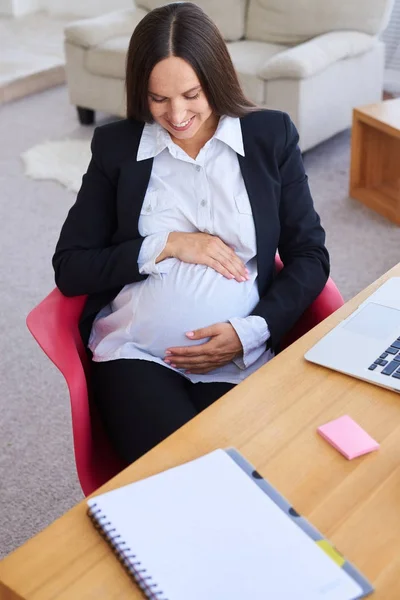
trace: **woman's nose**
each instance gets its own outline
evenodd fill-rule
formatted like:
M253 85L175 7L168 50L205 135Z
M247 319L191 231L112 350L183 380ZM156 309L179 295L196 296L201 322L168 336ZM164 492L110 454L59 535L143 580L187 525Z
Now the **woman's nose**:
M171 105L168 115L168 117L171 123L175 124L179 124L185 121L186 117L186 108L181 105Z

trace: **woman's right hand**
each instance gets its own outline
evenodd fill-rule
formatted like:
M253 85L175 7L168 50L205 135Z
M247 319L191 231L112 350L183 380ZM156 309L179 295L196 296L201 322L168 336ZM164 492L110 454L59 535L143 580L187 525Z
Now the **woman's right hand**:
M191 233L179 232L171 232L168 237L167 243L163 251L156 260L156 264L167 258L176 258L184 262L192 264L202 264L210 267L228 279L234 279L239 282L245 282L248 278L248 271L243 262L229 246L222 241L219 237L200 232Z

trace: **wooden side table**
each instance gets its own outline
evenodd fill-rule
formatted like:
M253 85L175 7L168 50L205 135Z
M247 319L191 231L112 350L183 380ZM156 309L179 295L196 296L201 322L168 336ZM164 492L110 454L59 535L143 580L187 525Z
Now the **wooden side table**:
M394 99L354 109L353 116L351 151L350 196L362 202L369 207L400 226L400 99Z

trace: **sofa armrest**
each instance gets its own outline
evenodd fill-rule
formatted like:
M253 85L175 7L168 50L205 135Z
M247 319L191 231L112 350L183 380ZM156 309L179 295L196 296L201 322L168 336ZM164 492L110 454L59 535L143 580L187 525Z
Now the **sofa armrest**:
M64 28L65 40L69 43L87 48L100 44L111 38L132 34L134 29L141 19L149 12L140 8L135 8L131 9L121 10L91 18L75 21L70 23Z
M374 47L378 42L376 37L364 33L352 31L338 31L324 34L274 55L265 64L258 72L258 76L266 80L282 78L301 79L310 77L325 69L337 61L362 54Z

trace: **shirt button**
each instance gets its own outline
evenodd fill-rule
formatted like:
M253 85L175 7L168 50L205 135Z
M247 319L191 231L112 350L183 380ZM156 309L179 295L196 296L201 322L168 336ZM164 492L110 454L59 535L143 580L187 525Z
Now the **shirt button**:
M202 207L206 206L207 202L204 198L201 202L201 206L204 206Z
M146 210L149 212L151 212L151 206L149 203L146 207Z
M208 234L212 233L207 229L206 230L205 228L204 233Z
M196 170L199 172L201 169L201 167L200 166L196 166Z

